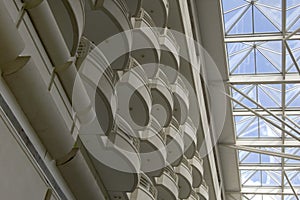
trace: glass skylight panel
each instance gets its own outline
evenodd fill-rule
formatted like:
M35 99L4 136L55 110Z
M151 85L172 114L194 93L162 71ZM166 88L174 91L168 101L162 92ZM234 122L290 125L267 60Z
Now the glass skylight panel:
M297 132L294 131L296 131L300 132L300 115L287 115L285 120L287 124L288 124L295 130L293 130L289 127L285 127L285 130L289 131L291 134L296 135L297 135ZM290 138L291 136L286 135L287 138Z
M295 64L292 59L292 56L294 57L299 67L300 65L300 40L291 40L287 41L287 45L288 43L290 50L291 48L292 55L287 51L286 62L286 72L289 73L296 73L298 72ZM300 17L300 14L299 15ZM300 25L299 26L300 28Z
M223 0L223 4L225 27L225 31L226 35L239 34L263 33L276 32L281 32L282 15L281 4L281 0L235 0L237 1L229 0Z
M257 153L250 152L246 151L239 151L239 162L241 166L256 164L271 164L275 166L281 166L282 160L280 157L276 157L274 156ZM267 150L271 152L281 152L281 149L279 148L258 148L262 150Z
M259 137L258 124L258 117L254 116L235 116L235 125L237 137L244 138L257 138Z
M296 30L296 29L300 27L300 19L299 15L300 11L300 4L298 0L287 0L287 5L286 18L287 24L286 29L291 32Z
M240 80L243 84L230 83L234 87L230 87L231 97L237 101L232 103L236 140L245 146L250 145L249 150L238 150L241 191L242 199L263 200L297 200L284 175L285 171L297 193L300 193L300 160L284 158L279 155L285 155L300 156L300 142L290 135L299 137L300 131L300 81L289 81L287 76L300 75L300 0L221 0L223 8L224 29L229 75L232 80ZM262 108L252 102L252 100L264 107ZM268 145L268 142L272 143L276 146ZM289 37L292 32L294 36ZM269 153L260 153L265 151Z
M300 184L300 171L298 170L296 171L286 171L286 173L292 185L296 187L298 186L299 188ZM289 186L289 184L286 178L285 179L285 186Z
M286 105L284 105L288 108L299 108L300 106L300 84L286 84Z
M287 147L289 148L285 148L285 152L288 154L292 155L296 155L300 157L300 148L295 148ZM298 164L296 165L300 164L300 161L299 160L289 159L285 159L285 162L287 166L292 166L296 164ZM300 166L299 169L300 171Z
M282 46L282 41L271 41L269 42L247 42L231 43L227 43L227 48L229 63L230 74L234 75L235 74L257 74L278 73L282 73L282 52L281 54Z

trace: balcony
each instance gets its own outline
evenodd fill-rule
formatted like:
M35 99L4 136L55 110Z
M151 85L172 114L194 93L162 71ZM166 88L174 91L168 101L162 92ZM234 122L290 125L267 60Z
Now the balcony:
M183 137L185 149L184 155L189 159L193 158L197 149L197 130L195 126L190 117L188 117L186 122L185 123L182 128L184 133Z
M121 76L116 86L118 105L117 113L118 113L128 122L135 132L142 131L146 129L150 121L150 113L152 105L152 99L150 90L148 86L148 79L146 74L144 70L141 66L135 59L131 57L128 68L124 72Z
M91 3L86 5L86 24L85 28L84 35L95 44L101 48L101 50L111 64L112 68L118 70L122 70L128 66L130 52L132 44L132 35L131 31L132 27L129 14L129 10L125 1L123 0L91 0Z
M139 63L143 65L143 68L147 71L147 75L153 76L157 72L158 64L160 60L160 53L159 34L158 30L154 27L156 26L151 17L144 9L141 9L136 17L132 18L132 22L135 29L133 29L133 38L134 38L133 42L132 55Z
M173 116L171 120L171 123L168 128L165 128L165 132L167 137L167 147L166 145L167 151L167 162L173 166L177 166L180 164L184 151L183 135L182 131L178 122L174 116Z
M198 195L200 198L200 200L209 200L209 189L204 179L200 187L196 189L196 191Z
M80 39L83 33L85 25L85 4L83 0L70 0L60 1L52 0L48 0L49 5L55 18L58 25L61 31L65 41L69 49L72 56L74 56L80 42Z
M102 136L96 133L92 134L81 134L80 137L88 151L89 155L94 166L110 196L113 200L114 195L123 198L127 196L126 192L133 192L138 184L140 179L139 174L140 169L139 144L139 140L131 136L134 134L134 133L130 126L124 119L117 115L115 120L114 129L106 136Z
M141 169L144 172L148 175L152 177L156 177L161 175L166 164L167 152L165 147L166 143L166 136L160 125L157 120L153 117L152 116L150 124L146 130L142 132L140 136L138 137L141 139L140 144L140 155L142 164Z
M184 199L188 198L190 196L192 189L192 168L189 162L186 158L184 156L179 166L177 167L175 167L175 171L178 176L179 195L179 198Z
M146 174L142 173L141 173L139 185L138 184L137 188L133 193L129 195L131 197L128 199L133 200L156 200L157 198L157 190L153 184L151 180Z
M161 62L162 66L160 68L164 71L168 78L170 83L174 83L176 80L178 76L178 72L180 63L180 58L179 54L180 52L180 48L173 33L168 28L164 28L161 34L159 39L162 50L161 53Z
M203 161L200 157L199 153L197 151L194 156L190 161L190 163L192 167L193 183L193 187L196 188L200 187L201 183L202 184L204 169L203 165Z
M102 52L91 42L83 36L78 47L76 64L82 81L85 87L96 112L97 117L90 123L82 124L81 129L81 133L86 132L86 133L91 131L98 130L98 133L105 135L111 132L115 115L117 108L117 101L115 92L114 87L115 81L115 77L113 72L108 62Z
M175 117L178 121L180 125L183 125L186 121L188 117L189 103L189 98L188 100L189 94L189 92L185 84L180 76L178 76L177 79L174 84L171 85L172 90L174 95L174 115Z
M131 16L133 17L137 16L137 15L140 10L142 6L142 1L144 0L125 0L128 6L129 10Z
M178 198L178 188L177 184L178 182L178 178L173 169L171 166L167 166L164 170L163 174L159 177L155 178L156 183L155 185L157 189L158 194L157 199L160 200L177 200Z
M168 19L169 11L169 1L167 0L154 0L150 1L144 0L142 3L142 7L148 12L153 19L157 26L162 28L166 27Z
M167 76L166 76L162 70L158 69L158 71L156 75L149 80L150 84L149 85L151 89L152 98L153 100L152 105L153 105L152 109L151 114L157 119L161 126L166 127L169 125L172 117L173 108L174 104L173 100L173 96Z
M190 196L185 200L200 200L200 198L197 193L196 193L194 189L191 191L191 192Z

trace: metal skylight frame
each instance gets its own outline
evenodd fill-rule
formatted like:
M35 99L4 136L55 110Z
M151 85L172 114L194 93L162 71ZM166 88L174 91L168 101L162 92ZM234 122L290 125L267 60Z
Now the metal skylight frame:
M279 170L281 173L281 181L280 188L275 187L272 192L272 187L242 187L241 195L243 199L264 200L277 199L284 200L299 199L300 191L300 180L298 185L293 184L293 180L296 176L289 176L289 171L299 171L300 174L300 150L294 151L294 154L287 154L288 148L300 148L300 126L289 116L300 116L300 89L289 97L287 93L289 85L296 84L300 85L300 46L294 49L292 43L300 42L300 27L293 30L290 29L300 22L300 2L288 7L287 7L291 0L281 0L281 8L269 5L272 0L265 4L269 0L231 0L236 2L241 1L240 5L224 11L224 15L240 10L235 19L228 28L224 26L225 34L224 39L225 43L251 43L255 44L264 42L277 41L281 42L281 49L279 49L281 62L281 68L278 72L261 74L257 72L256 59L254 62L255 73L245 74L234 74L234 72L250 53L251 47L239 50L230 54L242 53L249 51L232 69L228 66L231 73L229 77L228 86L234 91L240 94L233 96L233 92L228 96L233 102L240 106L234 107L233 116L256 116L266 121L281 131L281 137L275 138L237 138L236 145L224 145L239 151L249 152L247 156L251 153L255 153L261 155L269 155L278 158L281 162L276 164L258 163L253 164L240 162L239 168L245 170ZM279 84L281 88L281 101L277 108L267 108L259 106L258 97L258 93L249 95L252 90L240 90L235 87L239 85L252 86L260 85L275 84ZM277 30L273 32L255 33L254 27L255 19L253 8L257 4L267 9L281 10L281 27L277 27L278 23L270 16L264 15L262 10L258 9ZM245 33L229 34L232 29L238 24L252 6L252 33ZM294 9L299 9L299 16L296 16L292 22L287 22L287 13ZM281 152L266 150L268 147L279 148ZM296 98L299 101L293 107L289 107L290 102L294 102ZM263 55L275 68L275 64L269 57ZM289 159L298 160L299 162L289 163ZM277 122L272 121L266 116L272 116ZM225 3L230 0L221 0ZM268 96L272 99L272 94ZM287 63L289 59L290 64ZM263 1L263 3L258 2Z

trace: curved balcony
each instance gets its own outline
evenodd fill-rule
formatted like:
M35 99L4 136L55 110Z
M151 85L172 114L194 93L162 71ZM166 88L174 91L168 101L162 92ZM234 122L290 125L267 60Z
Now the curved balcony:
M81 37L83 33L85 25L85 4L83 0L66 0L60 1L52 0L48 0L49 5L55 18L58 25L61 31L65 41L69 49L72 56L74 56L78 47L80 40Z
M183 137L185 149L184 155L189 159L193 158L194 154L195 155L197 148L197 130L195 126L190 117L188 117L186 122L185 123L182 128L184 133Z
M202 185L204 169L203 165L203 161L200 157L199 153L197 151L194 156L190 161L190 163L192 167L193 183L193 187L196 188L200 187L201 183Z
M189 162L186 158L184 156L179 166L177 167L175 167L175 171L178 176L179 195L179 198L184 199L188 198L190 196L192 189L192 168Z
M114 195L126 195L127 192L133 192L138 184L139 180L140 163L141 163L139 155L139 140L131 136L134 133L130 126L124 119L117 115L116 118L113 131L112 131L106 136L102 136L96 133L86 134L81 134L80 136L81 140L85 143L85 147L86 147L93 164L101 179L105 187L109 192L112 199Z
M178 76L176 82L173 84L171 86L174 96L174 115L177 120L178 120L179 124L183 125L186 121L188 117L189 103L189 98L188 100L189 94L189 92L180 76Z
M134 41L133 39L133 46L131 54L139 63L143 65L143 67L147 73L148 76L153 77L156 73L158 68L158 64L160 60L160 53L159 34L152 19L148 13L143 9L141 9L136 17L131 19L134 25L133 34Z
M177 184L178 182L178 178L176 174L171 166L167 166L164 170L163 174L159 177L155 178L156 183L155 185L157 189L158 194L157 199L160 200L177 200L178 198L178 194L179 192Z
M196 192L195 193L195 189L194 188L191 192L190 196L185 200L200 200L200 198Z
M148 86L148 79L146 74L144 70L141 66L135 59L131 57L129 64L128 69L126 69L116 85L117 96L118 100L118 107L117 111L130 125L134 131L142 131L146 129L150 121L150 113L152 105L152 99L150 90Z
M165 129L165 132L167 136L167 147L166 145L167 151L167 162L173 166L178 166L180 163L184 152L183 133L177 120L176 120L173 115L171 122L171 123L168 128Z
M204 179L200 187L196 189L196 191L198 195L200 198L200 200L209 200L209 189Z
M142 4L142 6L150 15L153 19L157 26L162 28L166 27L167 21L168 21L169 9L169 1L167 0L154 0L150 1L144 0Z
M142 164L141 166L141 170L149 175L149 176L154 177L160 176L163 172L163 170L166 165L167 152L165 147L166 143L166 136L160 125L157 120L153 117L151 117L151 121L150 124L146 130L142 132L140 136L139 137L141 141L140 142L140 155Z
M82 81L84 85L95 109L97 117L90 123L82 124L80 132L87 132L95 130L98 130L99 133L108 134L112 129L116 111L117 107L117 101L115 92L114 87L115 81L115 77L113 72L108 62L102 52L91 42L87 38L82 37L79 47L78 47L76 64Z
M170 87L169 82L167 77L162 70L158 69L157 75L149 80L149 85L151 89L151 92L153 100L152 104L153 106L151 113L158 121L159 122L161 126L166 127L169 125L172 117L173 108L174 104L173 99L173 95Z
M137 16L137 15L140 10L142 6L142 1L144 0L125 0L128 6L130 15L133 17Z
M178 76L179 67L180 63L180 58L179 54L180 52L180 48L173 33L167 28L164 28L161 34L159 39L162 50L161 51L161 61L160 63L162 64L160 68L164 71L168 78L170 83L174 83L176 80Z
M100 43L100 47L103 53L111 64L112 68L118 70L122 70L128 65L131 47L132 45L132 34L130 30L132 29L132 25L129 16L129 11L126 2L123 0L93 0L91 4L86 5L86 24L84 34L86 37L98 46Z
M135 191L131 194L129 199L132 200L156 200L157 198L157 190L153 184L151 180L146 174L142 173L141 172L140 181Z

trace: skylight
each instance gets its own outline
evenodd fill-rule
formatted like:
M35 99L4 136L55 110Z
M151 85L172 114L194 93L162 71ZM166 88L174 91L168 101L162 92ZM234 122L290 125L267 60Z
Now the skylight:
M239 162L239 167L241 191L241 200L295 200L300 198L300 67L300 0L221 0L223 7L225 42L227 52L229 79L229 85L231 92L237 151Z

